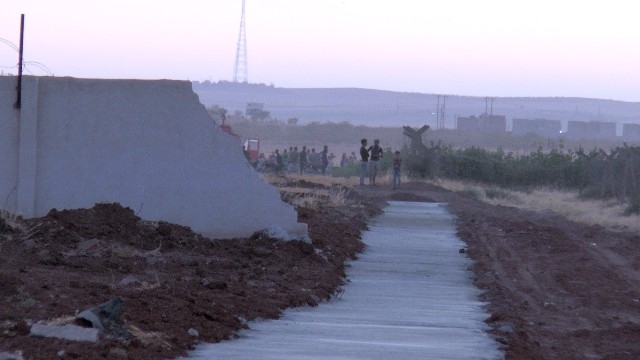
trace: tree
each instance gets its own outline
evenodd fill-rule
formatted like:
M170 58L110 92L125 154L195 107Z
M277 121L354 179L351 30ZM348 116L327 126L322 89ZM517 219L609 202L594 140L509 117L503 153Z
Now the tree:
M228 110L217 105L214 105L208 108L207 109L207 110L211 116L215 121L222 121L222 119L226 117L227 111Z
M298 122L298 118L294 117L293 118L289 118L287 121L287 122L289 125L293 125L293 126L297 125Z
M263 110L259 109L251 109L247 111L247 114L252 120L257 121L264 121L270 118L270 112L268 111Z

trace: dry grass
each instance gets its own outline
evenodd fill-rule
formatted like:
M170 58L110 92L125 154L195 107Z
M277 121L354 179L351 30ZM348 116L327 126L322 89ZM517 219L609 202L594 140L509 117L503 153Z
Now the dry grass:
M21 217L12 212L5 209L0 209L0 218L4 223L4 224L18 233L20 237L24 239L28 239L36 233L37 229L40 225L38 224L31 227L28 227ZM13 236L8 235L7 238L11 239Z
M432 183L450 190L471 194L481 200L491 204L510 206L538 211L551 211L560 214L573 221L590 225L599 225L615 231L628 230L640 233L640 222L638 216L623 216L626 204L621 204L614 200L591 200L578 198L578 192L564 191L552 189L538 189L528 193L508 190L476 184L449 180L439 180Z
M3 210L0 210L0 219L2 219L6 225L12 228L13 229L20 230L24 230L23 227L22 223L18 221L18 217L12 212L9 211L5 209L1 209Z
M300 181L301 180L320 184L328 187L336 185L347 186L353 186L359 183L359 177L335 177L327 175L301 174L289 174L288 177L292 179Z
M323 185L327 187L326 189L321 189L291 186L287 185L285 178L268 174L262 174L264 179L289 195L287 201L296 207L306 207L312 209L318 209L320 205L336 206L343 205L346 200L346 193L351 186L353 181L348 178L337 178L329 176L315 175L301 175L295 174L287 175L288 178L299 181L303 180Z
M149 346L170 349L172 348L170 344L163 338L166 337L162 334L157 332L146 332L134 325L128 325L127 328L133 336L141 342L145 346Z
M359 185L359 176L345 177L335 177L327 175L301 174L287 174L286 176L291 179L298 180L303 180L316 183L327 186L331 186L340 185L346 187L351 187ZM390 173L382 173L377 176L376 183L383 185L387 185L391 186L392 176ZM263 178L270 183L275 185L278 181L283 182L281 177L279 181L277 177L270 174L263 174ZM410 181L406 176L402 176L400 181L405 182ZM370 180L366 179L364 183L368 184Z
M450 190L466 193L490 204L510 206L538 211L551 211L560 214L573 221L590 225L596 224L615 231L627 230L640 233L640 225L639 216L623 216L626 204L621 204L614 200L592 200L579 198L577 192L563 191L552 189L538 189L527 193L518 191L513 191L474 183L440 179L430 182ZM316 208L319 203L323 201L336 204L344 203L344 194L347 188L359 185L359 177L340 178L320 175L301 175L293 174L288 176L296 180L304 180L330 186L337 186L342 190L331 193L327 190L315 190L304 188L284 187L285 191L295 193L298 197L292 205L301 205ZM388 175L382 175L381 181L382 185L390 180ZM270 179L267 175L264 179L277 186L277 180ZM407 179L403 177L402 181L406 183Z

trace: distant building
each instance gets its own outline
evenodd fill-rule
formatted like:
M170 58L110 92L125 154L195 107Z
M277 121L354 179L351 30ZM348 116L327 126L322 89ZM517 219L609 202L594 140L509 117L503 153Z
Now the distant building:
M481 127L479 118L472 115L473 116L467 117L458 117L457 119L457 123L456 127L458 130L465 131L472 131L476 132L480 131Z
M574 121L568 121L567 136L576 139L591 139L612 138L616 136L616 123L594 121L590 122Z
M558 120L536 119L533 120L529 119L522 119L514 118L512 126L512 133L518 135L524 135L530 133L546 137L555 137L559 135L561 130L561 122Z
M478 117L474 116L466 117L457 117L457 129L463 131L483 132L487 133L498 132L506 132L506 117L502 115L490 115L483 113Z
M640 124L634 124L624 123L622 129L622 135L625 139L636 140L640 140Z
M254 114L254 113L263 111L264 107L263 103L250 102L246 104L245 116L249 117Z

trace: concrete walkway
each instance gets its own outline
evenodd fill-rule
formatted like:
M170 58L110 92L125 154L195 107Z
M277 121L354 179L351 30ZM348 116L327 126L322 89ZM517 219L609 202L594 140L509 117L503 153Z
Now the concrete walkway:
M488 327L483 321L488 315L478 300L479 290L472 285L472 274L466 270L472 262L458 250L466 245L456 237L454 218L442 204L402 202L392 202L363 235L367 248L357 261L352 262L348 274L349 283L341 296L316 308L288 309L279 320L254 322L250 324L251 329L241 331L239 339L199 347L190 354L190 358L205 359L441 359L501 359L505 356L498 349L498 344L485 331Z

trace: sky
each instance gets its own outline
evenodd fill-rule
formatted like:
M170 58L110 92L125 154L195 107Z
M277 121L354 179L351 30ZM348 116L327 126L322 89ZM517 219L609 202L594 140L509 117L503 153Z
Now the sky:
M434 94L509 97L579 97L609 99L640 102L640 49L634 3L626 0L594 1L553 0L457 0L435 1L413 0L245 0L245 18L248 82L287 88L361 88ZM0 73L16 75L20 34L20 15L25 14L24 48L25 74L88 78L167 79L202 81L233 81L243 0L91 0L11 0L0 4Z

